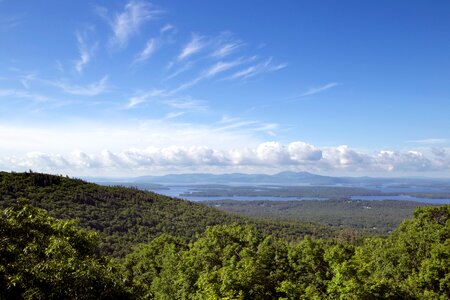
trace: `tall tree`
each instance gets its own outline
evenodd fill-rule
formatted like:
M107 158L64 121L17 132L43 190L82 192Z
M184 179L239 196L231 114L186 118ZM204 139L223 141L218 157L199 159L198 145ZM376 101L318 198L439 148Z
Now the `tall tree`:
M7 299L114 299L127 297L117 265L98 254L96 234L87 230L77 229L74 222L69 220L57 220L49 217L44 210L35 208L28 204L26 200L21 199L12 207L0 211L0 283L1 297Z

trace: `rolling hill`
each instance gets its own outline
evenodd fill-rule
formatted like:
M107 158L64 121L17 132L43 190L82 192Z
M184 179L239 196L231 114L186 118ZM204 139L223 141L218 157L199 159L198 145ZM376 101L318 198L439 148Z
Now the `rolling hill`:
M245 217L215 209L199 203L195 203L161 195L151 192L117 186L109 187L91 183L78 179L39 173L29 172L23 173L14 173L0 172L0 208L10 207L19 198L26 198L34 206L47 210L50 216L60 219L76 219L79 227L94 230L101 235L101 251L106 254L122 257L131 251L133 245L148 241L162 233L172 234L189 240L202 231L208 226L234 223L255 225L261 232L294 240L309 235L324 237L332 235L334 230L328 227L305 222L264 220Z

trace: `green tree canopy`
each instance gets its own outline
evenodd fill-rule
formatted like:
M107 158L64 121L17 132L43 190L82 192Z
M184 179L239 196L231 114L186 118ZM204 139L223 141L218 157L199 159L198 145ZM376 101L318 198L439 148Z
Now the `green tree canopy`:
M74 221L66 220L57 220L49 217L44 210L35 208L28 204L26 200L20 199L17 204L0 212L0 282L1 298L8 299L110 299L126 296L121 279L114 264L98 254L96 234L87 230L77 229L74 225Z

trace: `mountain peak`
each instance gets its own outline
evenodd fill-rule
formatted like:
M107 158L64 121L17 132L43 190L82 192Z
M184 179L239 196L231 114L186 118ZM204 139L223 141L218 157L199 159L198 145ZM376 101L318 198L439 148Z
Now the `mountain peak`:
M312 177L317 177L321 175L318 175L304 171L299 172L289 171L285 171L278 173L273 176L279 176L286 177L284 176L295 177L299 177L303 178Z

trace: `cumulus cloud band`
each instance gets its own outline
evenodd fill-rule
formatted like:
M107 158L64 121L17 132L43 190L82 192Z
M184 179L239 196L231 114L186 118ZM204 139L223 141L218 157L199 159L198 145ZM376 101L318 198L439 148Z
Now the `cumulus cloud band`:
M263 169L276 171L288 169L293 170L305 170L319 172L337 171L354 172L404 172L445 171L450 170L450 154L443 148L437 156L433 151L428 155L418 151L411 151L403 152L382 150L370 155L353 150L346 145L321 149L313 145L300 141L296 141L285 145L278 142L264 142L253 148L242 148L227 150L221 150L203 146L183 147L179 146L161 147L134 148L115 153L108 150L104 150L96 154L74 151L68 155L52 154L37 152L31 152L21 157L9 157L0 159L0 165L1 169L22 170L32 169L40 171L88 173L93 170L97 173L105 173L109 170L115 170L119 173L126 174L133 172L140 175L147 171L158 170L162 172L166 170L185 172L206 169L213 167L224 172L240 170L242 171Z

